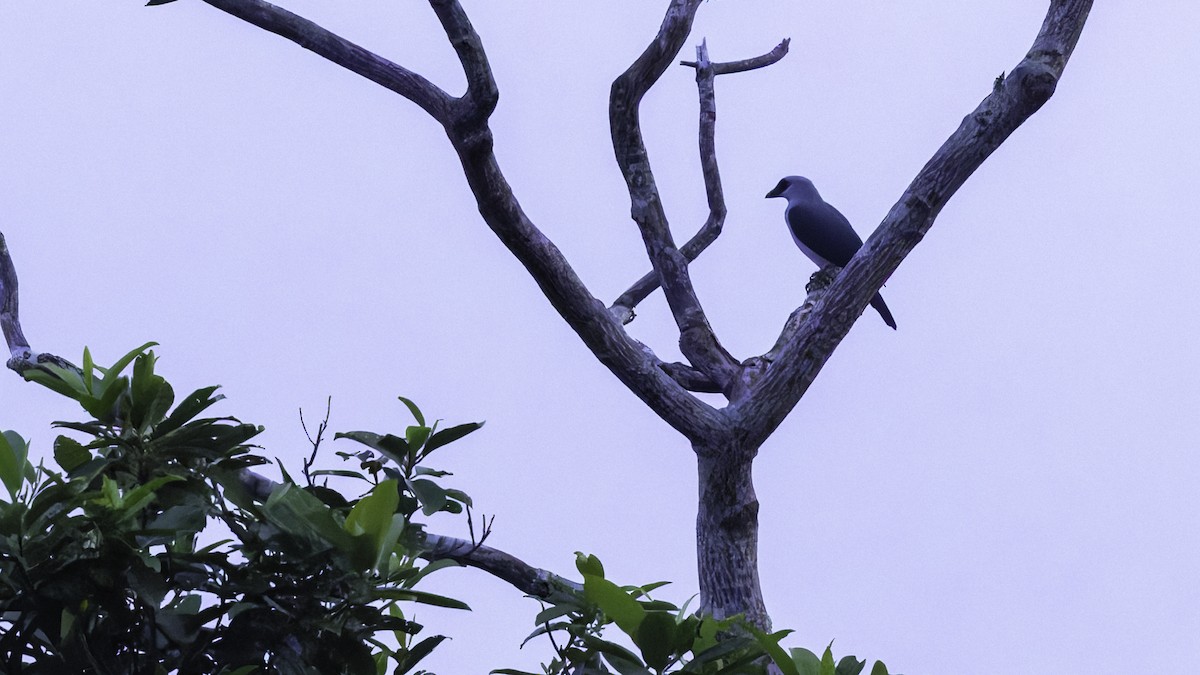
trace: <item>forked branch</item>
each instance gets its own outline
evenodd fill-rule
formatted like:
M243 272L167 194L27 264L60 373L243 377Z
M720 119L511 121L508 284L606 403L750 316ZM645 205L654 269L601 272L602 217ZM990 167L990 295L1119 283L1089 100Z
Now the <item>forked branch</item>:
M651 351L630 337L580 280L561 252L526 216L496 161L488 118L497 103L497 88L482 43L457 0L429 0L465 72L469 87L462 97L454 98L418 74L369 52L303 18L261 0L204 0L215 7L294 42L409 99L441 123L460 158L467 179L483 219L532 276L549 301L601 362L663 419L690 439L698 438L724 423L716 411L690 394L661 370L661 362Z
M655 182L640 126L639 107L642 99L675 58L689 34L700 0L672 0L656 37L630 67L615 80L610 91L609 119L615 157L625 179L631 202L631 216L637 224L653 269L660 283L680 333L680 349L692 365L723 388L734 379L739 363L720 344L702 308L690 279L688 261L675 245Z
M706 221L693 237L679 249L688 263L693 262L721 233L727 212L718 167L715 140L716 111L714 77L719 74L732 73L764 67L777 62L787 54L790 40L785 39L767 54L745 60L725 63L712 63L709 59L705 41L697 49L697 62L684 61L680 64L695 68L699 99L699 152L709 211ZM609 309L624 323L629 323L635 317L633 309L660 286L658 274L652 270L646 274L618 298Z
M739 427L752 430L751 440L764 441L797 403L868 302L907 255L919 243L949 199L991 153L1050 98L1077 43L1093 0L1053 0L1032 48L1006 79L996 81L993 91L961 123L917 175L866 243L817 301L805 320L788 322L777 344L777 356L753 386L752 396L731 406Z

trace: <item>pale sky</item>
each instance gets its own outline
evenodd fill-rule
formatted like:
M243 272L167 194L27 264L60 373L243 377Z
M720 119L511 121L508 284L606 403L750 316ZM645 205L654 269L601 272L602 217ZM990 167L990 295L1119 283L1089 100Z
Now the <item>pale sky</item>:
M150 339L161 343L159 368L181 392L222 383L221 413L266 425L265 451L297 468L306 447L296 408L315 418L333 395L333 430L401 431L410 419L395 397L404 394L447 423L487 420L487 426L434 461L496 521L489 543L540 567L573 576L573 551L596 553L619 583L673 580L663 597L681 603L695 592L695 466L689 447L596 362L480 219L443 132L414 105L289 43L193 0L145 9L138 1L0 4L0 223L20 273L23 327L34 348L77 360L85 344L105 362ZM1128 673L1150 662L1163 672L1183 672L1200 658L1200 430L1195 193L1200 182L1199 4L1098 1L1055 96L969 180L883 291L900 327L892 332L869 310L756 462L763 592L776 627L796 630L787 644L881 659L904 674ZM719 1L705 3L683 57L704 37L716 61L756 56L791 36L792 54L771 69L717 78L718 146L729 214L724 235L692 268L701 298L723 343L742 359L769 349L813 269L784 230L781 201L762 198L783 174L806 174L866 238L932 152L1030 47L1048 3L1034 0L870 2ZM657 30L666 1L541 2L465 2L491 58L502 95L493 123L499 160L528 214L563 250L595 294L609 302L648 268L607 135L607 88ZM422 608L416 619L451 638L423 665L444 675L534 666L551 655L545 641L519 649L539 605L477 570L434 574L429 588L470 602L473 613ZM296 0L284 5L458 93L463 77L428 5L417 1L337 3ZM706 213L696 154L696 95L691 69L673 67L643 104L651 160L678 240L692 234ZM10 375L0 378L0 425L32 438L35 456L50 456L53 420L78 416L68 401ZM644 304L630 330L664 357L677 354L671 320L658 293ZM461 524L443 515L430 529L462 535Z

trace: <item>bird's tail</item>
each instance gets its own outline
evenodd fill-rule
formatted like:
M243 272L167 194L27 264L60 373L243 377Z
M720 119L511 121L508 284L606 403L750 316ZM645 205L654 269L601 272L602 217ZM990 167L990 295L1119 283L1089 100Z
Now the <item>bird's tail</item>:
M869 303L881 316L887 325L893 329L897 328L895 321L888 307L880 294L876 293Z

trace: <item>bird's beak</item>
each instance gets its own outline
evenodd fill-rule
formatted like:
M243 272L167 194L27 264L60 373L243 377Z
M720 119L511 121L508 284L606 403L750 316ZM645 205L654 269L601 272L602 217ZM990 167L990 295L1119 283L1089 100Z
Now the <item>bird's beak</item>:
M765 195L765 198L781 197L783 192L783 186L778 186L772 190Z

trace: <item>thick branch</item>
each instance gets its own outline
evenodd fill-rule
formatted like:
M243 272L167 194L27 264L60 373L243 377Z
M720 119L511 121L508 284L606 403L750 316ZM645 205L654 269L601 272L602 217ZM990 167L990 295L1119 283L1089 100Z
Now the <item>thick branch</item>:
M678 53L689 33L700 0L672 0L656 37L632 65L613 82L610 95L610 126L615 156L624 176L631 199L631 215L639 228L653 268L659 280L680 332L680 349L693 365L722 386L732 380L738 363L719 343L703 311L690 280L687 260L677 248L671 235L655 182L640 128L639 105L646 92L660 77Z
M722 388L698 370L682 363L673 362L671 363L664 363L661 367L667 374L681 386L690 391L710 393L722 393Z
M28 355L30 348L21 328L19 317L18 286L18 279L3 234L0 232L0 327L1 328L11 355L14 359L23 354Z
M488 118L494 110L498 101L498 89L480 38L457 0L430 0L431 5L457 54L467 80L467 91L463 98L463 104L469 107L464 116L470 120L480 120Z
M423 77L344 39L309 20L262 0L203 0L209 4L247 22L292 41L301 46L412 101L445 126L449 118L449 108L454 98Z
M1089 0L1053 0L1034 46L1006 79L997 82L992 93L966 118L919 173L877 229L815 305L807 320L791 323L785 328L777 358L758 382L752 396L732 411L750 439L766 439L793 408L874 294L923 237L951 196L996 148L1051 97L1081 32L1093 1Z
M583 590L581 585L545 570L533 567L508 553L486 546L478 545L466 540L429 533L425 534L426 549L420 556L429 560L448 559L486 572L510 584L525 594L544 600L553 600L565 593Z

